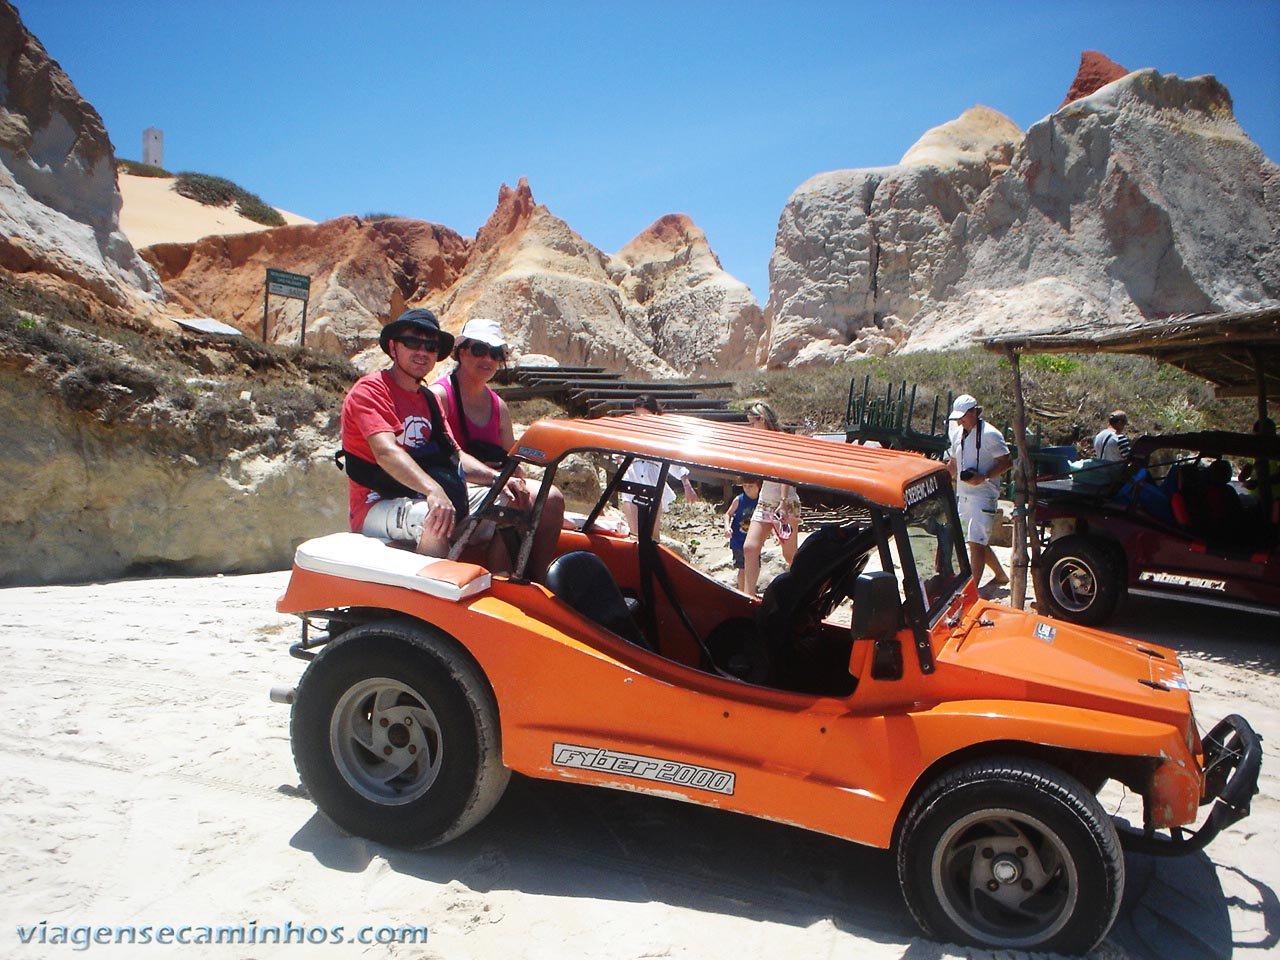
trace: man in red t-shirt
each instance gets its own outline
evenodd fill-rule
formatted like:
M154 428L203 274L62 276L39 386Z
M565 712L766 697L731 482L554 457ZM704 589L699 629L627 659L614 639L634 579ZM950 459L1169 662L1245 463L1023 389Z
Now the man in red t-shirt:
M342 443L348 461L350 530L385 540L411 540L420 553L442 557L447 553L458 513L478 505L499 473L459 449L446 423L420 384L436 364L438 357L451 352L454 336L440 329L437 318L427 309L408 310L381 330L380 345L393 362L391 368L361 377L346 395L342 412ZM529 499L522 479L511 478L504 493L516 505L527 505ZM356 471L378 490L349 476ZM463 480L479 486L469 493Z

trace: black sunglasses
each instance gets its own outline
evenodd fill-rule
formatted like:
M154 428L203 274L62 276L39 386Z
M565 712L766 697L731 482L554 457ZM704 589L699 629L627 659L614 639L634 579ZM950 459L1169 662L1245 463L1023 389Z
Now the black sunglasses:
M423 351L438 352L439 346L439 341L434 338L423 338L406 335L395 339L411 351Z
M502 346L490 346L479 341L471 341L466 345L466 349L476 358L481 358L488 356L498 362L505 362L507 358L506 348Z

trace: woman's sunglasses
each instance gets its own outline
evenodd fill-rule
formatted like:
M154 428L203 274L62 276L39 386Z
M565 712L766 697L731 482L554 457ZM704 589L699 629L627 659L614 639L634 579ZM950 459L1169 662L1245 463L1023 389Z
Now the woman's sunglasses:
M411 351L423 351L438 352L439 346L438 340L434 338L423 338L407 335L396 338L398 342Z
M470 341L465 347L475 358L483 358L487 356L498 362L505 362L507 358L506 348L503 346L490 346L479 341Z

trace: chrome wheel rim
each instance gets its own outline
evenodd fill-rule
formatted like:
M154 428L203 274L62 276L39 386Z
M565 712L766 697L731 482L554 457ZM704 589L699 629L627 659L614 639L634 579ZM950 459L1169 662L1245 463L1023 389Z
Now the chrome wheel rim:
M1079 876L1064 841L1039 819L1011 808L976 811L957 821L939 839L930 868L934 892L944 912L969 938L994 946L1013 948L1033 947L1048 941L1070 921L1079 900Z
M1054 563L1050 570L1049 581L1050 590L1054 600L1061 608L1069 612L1078 613L1086 611L1096 600L1098 586L1096 574L1092 568L1080 559L1073 557L1066 557Z
M440 726L426 699L413 688L397 680L381 677L366 679L348 689L339 700L331 716L330 745L337 769L352 789L365 799L384 805L400 805L420 798L431 788L440 772L443 748Z

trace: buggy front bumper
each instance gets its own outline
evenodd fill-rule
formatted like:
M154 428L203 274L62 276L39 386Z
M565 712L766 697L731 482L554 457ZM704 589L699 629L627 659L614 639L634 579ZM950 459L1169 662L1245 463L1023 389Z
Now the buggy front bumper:
M1120 842L1125 849L1150 855L1175 856L1200 851L1225 828L1249 815L1251 798L1257 793L1262 757L1261 739L1244 718L1234 714L1222 719L1203 740L1205 756L1203 771L1206 789L1200 805L1212 805L1209 815L1198 829L1190 832L1180 827L1171 828L1168 834L1160 833L1149 827L1141 832L1128 827L1119 831Z

